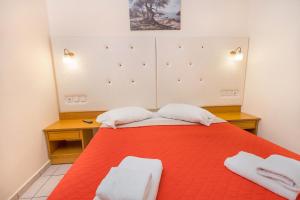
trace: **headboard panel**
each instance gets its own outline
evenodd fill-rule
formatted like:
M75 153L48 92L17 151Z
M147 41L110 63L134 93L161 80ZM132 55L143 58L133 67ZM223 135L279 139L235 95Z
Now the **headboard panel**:
M133 105L141 106L150 109L155 109L172 102L180 102L206 106L215 105L241 105L243 99L247 50L248 52L248 38L174 37L54 37L52 41L53 52L60 109L60 112L93 111L106 110L117 107ZM229 62L228 57L229 51L240 46L246 58L241 62ZM76 54L77 66L64 64L62 60L65 47Z
M244 87L246 64L246 58L248 50L248 38L214 38L192 37L156 37L157 49L157 102L159 107L171 102L178 102L209 106L212 105L241 105L243 100ZM229 51L241 46L245 57L244 61L238 62L229 60Z
M60 108L60 112L82 111L107 110L116 107L127 105L133 105L142 106L146 108L156 108L156 71L155 48L155 39L152 37L91 37L59 37L52 40L53 49L57 84ZM77 66L69 66L64 64L62 60L64 47L76 53Z

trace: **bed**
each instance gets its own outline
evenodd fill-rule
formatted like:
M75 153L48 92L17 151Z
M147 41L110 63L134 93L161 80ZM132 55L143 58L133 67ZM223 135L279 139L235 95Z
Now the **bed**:
M232 156L242 150L255 154L262 157L266 157L273 153L284 155L295 159L300 160L300 156L274 144L238 128L226 122L213 124L208 127L201 125L180 125L132 127L116 129L106 128L100 128L86 149L76 161L50 196L49 200L64 200L68 199L77 200L92 200L95 195L96 188L112 166L117 166L124 157L129 155L150 158L157 158L161 160L164 168L157 197L158 200L221 199L251 199L255 200L270 199L284 199L279 196L237 175L226 169L223 164L226 157Z

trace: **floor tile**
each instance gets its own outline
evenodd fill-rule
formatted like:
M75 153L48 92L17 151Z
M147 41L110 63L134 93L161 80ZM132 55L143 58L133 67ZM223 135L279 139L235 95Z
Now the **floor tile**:
M36 198L32 198L31 200L47 200L47 197L34 197Z
M55 175L64 175L69 169L72 165L73 164L62 164L64 165L59 165L59 166L56 171L52 174Z
M34 196L47 181L50 177L48 176L42 176L38 178L29 188L26 192L22 194L21 199L30 199L34 197Z
M45 197L49 196L63 177L63 175L59 175L61 176L51 176L48 180L42 187L34 197Z
M44 176L50 176L54 174L57 169L58 169L60 165L52 165L41 175Z

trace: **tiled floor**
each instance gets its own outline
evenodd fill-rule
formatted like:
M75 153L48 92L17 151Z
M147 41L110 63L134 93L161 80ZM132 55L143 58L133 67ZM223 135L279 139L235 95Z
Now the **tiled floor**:
M71 164L64 164L62 165L52 165L44 172L42 176L37 179L31 186L20 198L20 200L46 200L47 198L54 189L59 182L60 181L71 166Z

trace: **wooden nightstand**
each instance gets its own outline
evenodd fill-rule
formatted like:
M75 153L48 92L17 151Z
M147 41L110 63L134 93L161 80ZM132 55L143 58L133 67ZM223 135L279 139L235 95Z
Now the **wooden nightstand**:
M257 133L258 124L260 119L261 118L256 117L252 115L241 112L226 112L222 113L213 113L217 116L229 122L230 123L250 132L256 135Z
M258 124L260 120L261 119L257 117L252 115L241 112L241 106L239 105L233 105L231 106L212 106L202 107L204 108L212 113L217 116L229 122L230 123L250 132L256 135L257 133Z
M50 160L52 164L69 163L73 163L88 144L93 136L93 129L99 128L100 124L96 123L94 118L92 124L84 123L82 120L84 119L70 119L66 120L60 120L51 125L44 129L44 131L48 148L48 155Z

